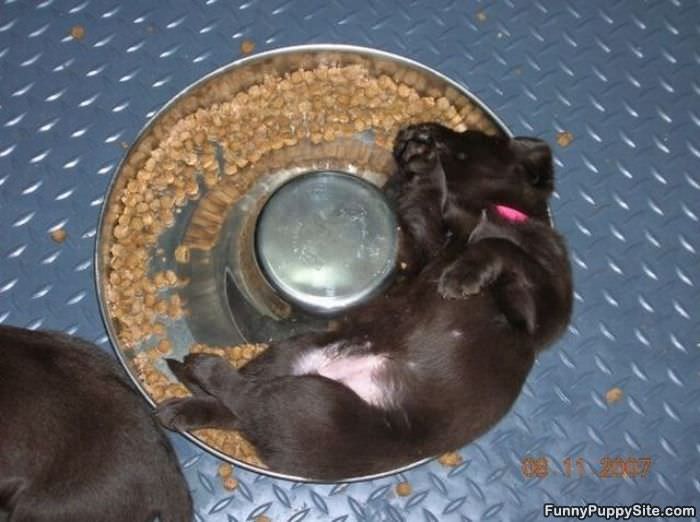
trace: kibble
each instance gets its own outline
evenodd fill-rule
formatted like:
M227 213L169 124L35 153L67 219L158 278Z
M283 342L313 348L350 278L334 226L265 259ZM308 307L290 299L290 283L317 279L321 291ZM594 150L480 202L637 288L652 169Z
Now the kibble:
M246 55L250 54L254 51L255 47L255 43L253 41L246 39L241 42L240 48L241 54Z
M455 452L448 452L442 455L438 458L438 462L442 465L446 467L455 467L459 465L463 462L463 458L458 452L454 451Z
M51 237L55 242L60 243L64 242L67 236L67 235L66 231L62 228L58 228L53 230L50 232Z
M574 138L573 134L568 131L557 132L556 139L557 143L562 147L568 147L572 142Z
M85 36L85 32L86 34L85 28L81 25L74 25L70 30L70 36L76 40L82 40Z
M190 258L190 254L189 247L185 245L180 245L175 249L174 256L178 263L185 263L189 262Z
M233 469L231 465L229 464L221 464L218 469L218 475L223 479L229 478L232 474L233 473Z
M223 486L226 490L231 491L236 489L238 485L238 481L236 478L232 477L227 477L223 482Z
M623 398L624 394L623 390L618 387L614 387L607 391L606 396L606 400L608 404L612 404L619 401Z
M160 340L156 348L157 352L161 355L165 355L169 354L172 348L172 346L170 341L166 339L161 339L163 340Z
M408 482L401 482L396 485L395 490L397 495L402 497L409 496L412 492L412 487L410 483Z

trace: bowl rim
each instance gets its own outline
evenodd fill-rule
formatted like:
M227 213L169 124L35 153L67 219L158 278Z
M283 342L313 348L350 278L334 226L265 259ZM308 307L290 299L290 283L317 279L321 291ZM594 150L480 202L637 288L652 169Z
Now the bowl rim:
M348 44L328 43L314 43L279 47L240 58L219 67L195 80L169 99L147 120L123 154L116 166L106 189L98 218L96 233L94 239L93 272L100 317L107 333L110 346L132 383L152 408L157 406L141 382L132 372L118 342L118 337L105 300L104 280L105 270L102 265L102 258L100 248L104 241L105 221L114 188L127 161L143 139L159 119L179 101L215 77L238 68L257 63L274 56L303 53L334 53L353 54L384 59L432 76L453 88L460 94L469 99L483 111L506 137L513 138L513 133L500 117L496 115L484 101L469 90L466 86L431 67L410 58L380 49ZM176 432L205 451L226 462L256 473L266 475L272 478L304 483L349 483L373 480L405 472L434 460L437 457L428 457L391 470L364 476L346 478L333 481L327 481L281 473L253 465L225 454L212 446L199 439L189 432Z

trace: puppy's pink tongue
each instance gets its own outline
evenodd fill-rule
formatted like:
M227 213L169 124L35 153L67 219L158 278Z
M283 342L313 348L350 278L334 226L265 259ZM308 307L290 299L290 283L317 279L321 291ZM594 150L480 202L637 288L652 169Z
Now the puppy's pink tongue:
M521 223L527 221L528 217L525 213L508 206L502 205L494 205L495 211L502 217L507 220L512 222Z

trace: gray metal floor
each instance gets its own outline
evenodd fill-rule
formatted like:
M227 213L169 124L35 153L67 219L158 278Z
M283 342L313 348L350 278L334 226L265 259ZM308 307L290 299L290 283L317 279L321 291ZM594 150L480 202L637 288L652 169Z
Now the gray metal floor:
M465 464L450 470L434 462L401 476L343 486L298 485L239 470L240 487L232 493L224 490L216 476L217 461L179 437L174 437L196 500L197 521L244 521L263 513L273 520L541 520L543 502L619 504L643 502L661 505L700 504L700 292L700 3L688 1L498 2L493 5L442 0L423 2L348 0L275 1L125 2L90 0L5 2L0 9L0 322L31 327L62 329L108 345L96 302L92 262L96 224L105 189L124 150L150 115L176 93L202 75L240 56L240 41L251 38L261 50L292 44L334 42L376 47L417 59L460 81L480 97L519 134L534 134L554 142L557 132L570 131L575 138L567 148L555 145L559 179L554 218L571 245L577 288L575 316L568 335L540 359L512 413L490 433L461 451ZM647 478L599 478L594 473L603 457L653 458ZM527 456L549 458L548 477L524 478L520 465ZM563 461L568 457L585 459L585 476L564 476ZM402 479L412 483L412 496L396 497L392 486ZM63 244L53 242L47 231L61 224L69 235ZM604 395L615 386L625 394L619 402L608 404ZM86 29L82 41L69 38L69 30L78 23Z

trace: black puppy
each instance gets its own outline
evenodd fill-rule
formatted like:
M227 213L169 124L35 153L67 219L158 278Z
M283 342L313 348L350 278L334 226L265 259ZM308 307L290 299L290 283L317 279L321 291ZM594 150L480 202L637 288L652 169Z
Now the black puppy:
M117 364L93 345L79 339L58 333L35 332L17 328L0 326L0 509L10 510L10 522L152 522L157 516L161 522L191 522L192 504L187 486L169 442L143 401L126 380Z
M571 270L563 241L548 223L546 202L553 188L553 170L550 149L540 140L525 138L511 140L475 132L457 133L437 125L423 124L400 133L394 150L400 170L393 182L404 239L401 250L413 275L383 296L350 313L336 331L302 336L273 344L239 372L217 356L188 355L183 364L170 359L170 369L196 394L191 398L172 400L159 407L159 416L167 427L183 430L205 427L238 428L255 444L264 461L275 471L321 480L331 480L381 472L463 446L495 424L513 404L538 352L559 336L569 321L572 303Z
M458 133L438 124L420 124L407 127L399 132L394 149L394 156L399 168L387 185L387 189L397 201L398 213L402 231L401 259L406 265L404 273L415 274L438 252L448 238L467 240L478 221L483 210L494 204L511 205L532 217L541 220L548 219L547 201L553 189L554 175L550 148L541 140L522 137L511 140L489 136L483 133L470 131Z

